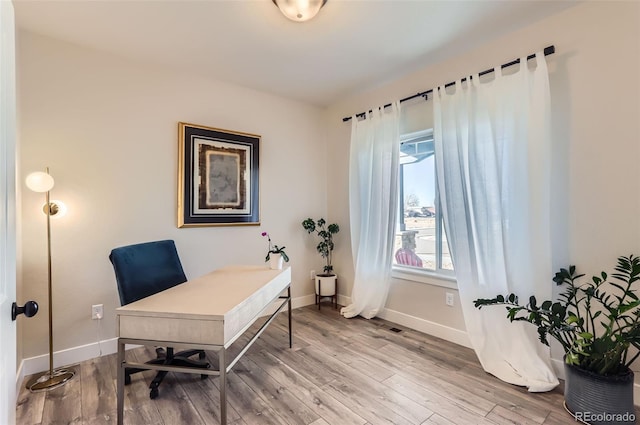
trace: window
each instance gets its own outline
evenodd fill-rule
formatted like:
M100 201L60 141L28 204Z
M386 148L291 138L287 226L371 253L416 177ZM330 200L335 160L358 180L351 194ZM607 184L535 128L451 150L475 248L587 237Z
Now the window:
M453 265L445 234L436 181L433 130L426 130L401 136L399 176L400 188L398 221L396 225L396 232L393 263L395 270L403 271L422 272L453 278Z

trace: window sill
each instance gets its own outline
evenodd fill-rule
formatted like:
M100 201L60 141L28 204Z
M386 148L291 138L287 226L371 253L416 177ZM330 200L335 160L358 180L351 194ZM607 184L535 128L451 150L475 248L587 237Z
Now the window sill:
M458 289L455 276L444 275L433 272L413 270L408 268L393 266L391 274L392 278L422 283L452 289Z

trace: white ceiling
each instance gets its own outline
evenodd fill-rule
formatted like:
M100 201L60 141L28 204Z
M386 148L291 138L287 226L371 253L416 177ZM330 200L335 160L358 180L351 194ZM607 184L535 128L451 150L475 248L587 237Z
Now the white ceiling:
M328 105L343 97L383 83L469 49L573 5L575 1L520 0L481 1L389 0L329 0L317 17L305 24L288 21L269 0L189 0L101 1L14 0L17 27L44 35L166 67L186 70L221 80L322 106Z

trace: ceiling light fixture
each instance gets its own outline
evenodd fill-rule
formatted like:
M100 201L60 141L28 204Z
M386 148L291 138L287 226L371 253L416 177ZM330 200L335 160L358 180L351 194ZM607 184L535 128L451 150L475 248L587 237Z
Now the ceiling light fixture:
M320 10L328 0L272 0L274 4L278 7L284 16L293 21L298 22L303 22L312 19Z

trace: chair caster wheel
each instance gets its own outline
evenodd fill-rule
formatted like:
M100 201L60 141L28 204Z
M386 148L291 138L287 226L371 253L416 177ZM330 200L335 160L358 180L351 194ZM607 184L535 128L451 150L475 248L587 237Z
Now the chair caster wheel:
M150 399L155 399L157 398L159 394L159 390L156 388L154 388L150 390L150 396L149 394Z
M207 379L208 375L204 374L201 374L201 380Z
M131 376L129 375L125 375L125 377L124 381L125 385L130 385L131 383Z
M206 354L204 352L200 352L198 355L198 356L200 360L204 360L206 358Z

